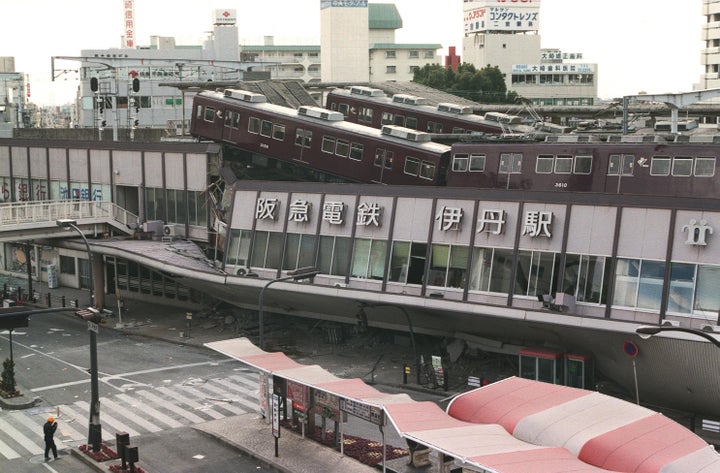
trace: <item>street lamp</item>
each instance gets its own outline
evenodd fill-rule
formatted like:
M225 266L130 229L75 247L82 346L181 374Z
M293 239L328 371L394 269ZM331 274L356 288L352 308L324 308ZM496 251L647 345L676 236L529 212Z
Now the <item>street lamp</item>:
M87 318L88 322L90 341L90 361L91 365L90 369L91 379L91 398L89 422L88 435L88 443L91 444L94 452L98 452L101 448L102 436L102 431L100 421L100 403L99 399L97 345L96 332L97 328L90 325L94 318L96 321L98 317L97 311L93 310L94 304L94 293L93 262L92 253L87 239L83 232L77 227L77 221L70 219L60 219L55 222L59 227L70 228L77 232L82 238L85 244L88 256L89 268L89 280L90 302L88 311L94 313Z
M313 267L304 267L291 271L289 271L285 277L277 278L270 281L264 285L260 292L259 299L259 306L258 310L259 314L259 345L260 349L264 349L264 333L263 308L264 292L271 284L282 281L293 280L297 281L314 278L320 271Z
M407 320L410 338L414 356L416 375L417 384L420 385L420 364L415 341L413 328L410 315L406 308L402 306L386 303L374 304L370 304L362 302L359 302L360 307L358 316L362 321L367 322L367 317L365 313L365 307L389 307L401 310L404 314Z
M641 326L636 329L636 333L643 339L647 339L661 332L668 331L674 331L694 334L706 339L712 343L717 347L720 348L720 340L710 334L716 332L708 332L701 330L671 326L666 326Z

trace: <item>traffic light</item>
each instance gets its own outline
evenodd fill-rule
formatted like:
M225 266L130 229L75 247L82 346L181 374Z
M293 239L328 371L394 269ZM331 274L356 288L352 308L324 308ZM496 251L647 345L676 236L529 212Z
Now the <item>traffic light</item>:
M135 119L133 123L134 127L140 126L139 125L139 120L137 119Z
M107 124L106 120L102 120L101 125L101 127L106 127L107 125Z
M140 82L138 78L134 78L132 82L132 88L133 92L138 92L140 89Z
M91 91L93 92L97 92L99 87L98 86L98 80L96 77L92 77L94 78L91 78L90 83Z

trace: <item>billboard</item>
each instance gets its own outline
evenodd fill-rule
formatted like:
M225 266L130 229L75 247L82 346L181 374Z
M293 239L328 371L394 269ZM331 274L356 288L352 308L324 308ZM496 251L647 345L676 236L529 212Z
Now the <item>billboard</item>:
M539 31L539 15L541 0L483 0L464 3L463 19L465 34L480 33L491 31Z
M213 25L235 25L237 21L237 14L236 10L232 9L217 9L213 11Z
M587 74L591 74L595 72L595 65L593 64L580 63L576 64L572 63L554 64L543 64L517 64L512 66L511 71L512 74L554 73L566 73Z
M135 40L134 6L134 0L124 0L123 4L124 30L124 47L130 49L134 49L136 45Z
M368 0L321 0L321 10L331 7L354 7L367 8Z

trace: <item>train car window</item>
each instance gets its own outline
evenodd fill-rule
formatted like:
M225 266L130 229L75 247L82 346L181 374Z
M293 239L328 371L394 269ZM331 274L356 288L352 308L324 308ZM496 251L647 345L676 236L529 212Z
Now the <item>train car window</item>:
M653 176L668 176L670 173L670 168L671 160L669 156L654 156L651 158L650 175Z
M305 148L310 148L312 139L312 131L301 129L303 128L297 128L296 131L295 141L294 144L298 146L301 146Z
M574 164L574 174L585 175L590 175L592 170L592 156L589 155L585 156L579 155L575 157Z
M417 130L418 121L416 117L407 117L405 126L408 128Z
M522 167L522 154L518 153L501 153L500 158L499 169L499 173L506 174L521 173Z
M330 110L335 111L337 111L337 104L334 102L333 101L330 105Z
M375 152L374 166L379 167L383 167L383 163L386 169L392 169L393 158L395 153L382 148L377 148Z
M698 177L713 177L715 172L716 161L716 157L698 157L695 162L695 171L694 175Z
M552 173L554 161L554 155L538 155L536 162L536 174L548 174Z
M363 157L364 149L364 145L362 144L353 142L350 147L350 151L349 158L358 161L362 161Z
M463 128L457 127L453 127L451 133L454 134L465 134L469 132Z
M336 142L335 138L328 136L323 136L321 147L322 152L333 154L335 149L335 142Z
M419 174L420 160L410 157L406 157L404 171L405 174L416 176Z
M204 120L210 122L214 122L215 114L215 108L211 107L206 107L205 109L204 116Z
M232 123L233 117L235 114L235 113L231 111L227 111L225 116L224 125L226 127L231 127Z
M261 127L260 134L261 136L270 137L272 136L272 129L273 125L272 122L265 120L264 119L261 123Z
M609 156L609 160L608 175L614 175L631 176L633 175L634 161L634 155L627 155L613 154Z
M558 155L555 160L555 174L570 174L572 171L572 167L573 161L572 156L564 155Z
M349 142L345 140L339 139L338 139L336 143L336 147L335 152L336 155L342 157L348 157L349 151Z
M431 180L434 179L436 165L434 163L427 161L422 161L420 169L420 177L422 178Z
M691 157L674 157L672 164L672 176L685 177L691 176L692 174L693 161Z
M383 125L394 124L394 116L395 115L390 112L382 112L381 122Z
M469 172L484 172L486 159L486 155L482 154L470 154Z
M399 126L405 126L405 116L401 115L395 115L394 118L394 123L392 124Z
M259 118L255 117L250 117L248 123L248 132L254 134L259 134L261 126L261 121Z
M364 122L371 123L373 118L373 109L366 107L360 107L358 115L358 121Z
M428 120L427 127L427 132L432 133L442 133L443 129L443 124L439 122L429 121ZM464 130L460 129L463 130L456 133L464 133ZM454 134L457 131L453 131Z
M283 141L285 136L285 125L279 124L273 124L273 128L272 135L273 139L280 141Z
M469 155L464 153L462 154L456 154L453 156L452 167L452 172L465 172L468 170L469 160Z
M344 117L347 117L349 114L349 105L344 103L340 103L338 106L338 111L343 114Z

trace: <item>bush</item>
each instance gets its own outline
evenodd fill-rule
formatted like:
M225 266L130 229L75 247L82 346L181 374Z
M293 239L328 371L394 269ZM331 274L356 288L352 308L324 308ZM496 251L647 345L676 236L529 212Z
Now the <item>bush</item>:
M16 390L16 386L14 374L14 362L8 358L3 363L3 369L2 374L0 380L0 393L4 398L20 396L20 393Z

